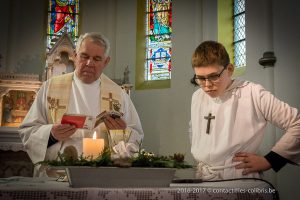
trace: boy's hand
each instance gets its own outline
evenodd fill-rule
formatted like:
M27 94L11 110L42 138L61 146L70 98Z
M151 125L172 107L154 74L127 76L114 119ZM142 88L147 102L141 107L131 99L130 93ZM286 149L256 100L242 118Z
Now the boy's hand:
M233 158L233 161L236 162L240 161L241 163L235 166L236 169L244 169L242 173L244 175L246 175L250 173L265 171L271 168L271 166L270 164L265 157L254 154L253 153L239 152L238 154L237 152Z

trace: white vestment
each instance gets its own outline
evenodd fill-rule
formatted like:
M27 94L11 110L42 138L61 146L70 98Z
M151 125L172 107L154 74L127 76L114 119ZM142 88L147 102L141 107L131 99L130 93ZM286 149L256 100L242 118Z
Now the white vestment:
M23 143L32 162L35 163L45 160L53 160L57 158L59 151L63 153L64 148L71 145L76 147L79 156L82 152L82 138L87 134L91 134L95 131L89 132L79 129L73 134L71 138L63 142L58 142L48 148L47 147L51 129L54 124L49 123L50 121L47 116L48 110L47 98L50 81L46 81L40 89L32 106L20 127L19 132ZM110 84L113 84L114 88L116 84L114 83L103 74L102 74L100 78L91 84L86 84L82 82L74 75L73 77L69 100L67 108L67 113L74 114L80 114L92 116L97 116L101 110L101 105L104 100L100 100L102 89L100 90L101 79L108 80L105 86L106 88L110 88ZM123 119L126 123L131 135L128 142L136 144L142 140L143 136L143 132L139 117L133 104L130 98L126 92L120 89L119 91L110 91L114 93L119 92L121 108L120 112L124 113ZM41 168L41 170L38 165L35 169L35 176L44 176L46 171ZM99 125L95 129L101 137L105 134Z
M245 177L260 177L259 173L253 173L246 175L242 175L242 169L235 169L236 162L232 162L235 153L240 152L247 152L256 153L263 140L266 125L268 121L278 127L286 131L282 138L276 144L272 149L276 153L298 164L300 163L300 117L297 109L291 107L285 103L279 100L261 86L250 82L239 80L234 80L231 86L225 91L224 95L218 98L211 98L200 88L193 93L191 105L191 118L189 131L191 144L191 152L195 159L199 162L198 171L201 178L214 180L221 179L229 179ZM209 134L206 133L208 120L203 118L210 113L216 118L211 119Z

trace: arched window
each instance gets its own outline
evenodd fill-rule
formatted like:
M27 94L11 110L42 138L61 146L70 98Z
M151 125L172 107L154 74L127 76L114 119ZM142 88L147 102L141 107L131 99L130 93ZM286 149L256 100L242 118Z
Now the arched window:
M172 49L171 37L172 31L172 0L139 0L138 3L137 42L137 54L136 87L138 89L144 89L163 88L170 87L171 71L172 67L171 63Z
M78 32L79 4L79 0L49 0L48 11L47 37L47 51L49 51L53 46L58 39L60 35L61 35L66 32L70 35L74 42L76 42L78 38Z

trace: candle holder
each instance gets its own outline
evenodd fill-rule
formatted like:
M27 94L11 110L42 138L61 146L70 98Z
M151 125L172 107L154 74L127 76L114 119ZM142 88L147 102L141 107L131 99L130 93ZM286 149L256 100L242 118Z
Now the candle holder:
M109 143L111 158L114 165L114 166L123 167L131 167L132 164L131 157L128 153L126 148L126 144L129 140L132 130L128 129L124 129L126 130L110 130L109 133Z
M113 149L113 147L119 143L119 142L124 141L124 143L126 143L128 142L132 132L132 130L128 129L124 129L126 130L109 130L108 132L108 136L109 146L112 153L114 152Z
M109 133L109 141L112 146L116 145L121 141L125 141L123 142L127 143L130 137L132 131L130 130L110 130Z

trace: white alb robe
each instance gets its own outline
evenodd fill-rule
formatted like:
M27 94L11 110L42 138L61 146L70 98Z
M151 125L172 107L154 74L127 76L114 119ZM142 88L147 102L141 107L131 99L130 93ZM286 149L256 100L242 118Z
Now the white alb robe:
M246 175L242 175L242 169L235 169L236 162L232 162L233 155L238 152L250 152L255 154L262 142L266 126L268 121L278 127L286 131L284 135L271 150L298 164L300 163L300 116L297 109L291 107L285 103L279 100L261 86L250 82L235 79L231 86L225 91L224 95L218 98L211 98L200 88L192 95L191 110L191 117L189 133L191 144L191 152L194 157L199 163L198 168L199 172L203 179L209 179L213 180L222 179L229 179L245 177L260 177L259 173L254 173ZM211 120L210 130L209 134L206 133L207 125L207 120L203 118L209 114L210 113L216 118Z
M19 132L23 143L32 162L35 163L45 160L53 160L57 158L59 151L63 153L64 148L71 145L76 147L79 156L82 152L82 139L85 134L92 134L89 132L79 129L73 134L71 138L63 142L58 142L48 148L47 147L51 129L54 124L49 124L49 120L47 115L48 111L47 97L49 86L49 81L46 81L42 86L39 91L36 98L23 122L20 127ZM82 114L96 117L100 113L101 107L100 96L100 92L101 77L106 76L102 74L100 78L91 84L86 84L80 81L74 72L67 113L74 114ZM131 132L131 136L128 142L131 143L135 143L143 138L143 132L139 117L133 104L129 96L121 89L121 108L120 112L124 113L123 119L126 123ZM45 176L45 170L37 166L35 169L35 176ZM100 131L100 125L94 129L98 132L97 133L103 136L102 134L107 134Z

